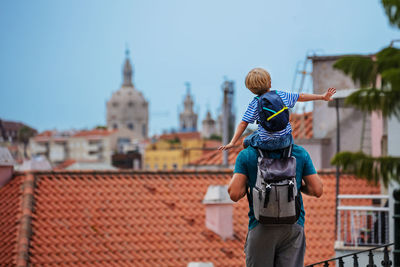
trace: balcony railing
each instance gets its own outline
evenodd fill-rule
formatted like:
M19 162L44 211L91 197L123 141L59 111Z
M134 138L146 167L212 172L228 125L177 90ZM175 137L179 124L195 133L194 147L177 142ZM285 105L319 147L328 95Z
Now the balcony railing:
M383 245L389 243L389 209L387 203L388 199L388 195L339 195L338 217L337 226L337 238L336 247L351 247L368 246L373 247Z
M336 262L338 267L350 266L359 267L359 254L364 254L365 256L368 252L367 258L368 256L368 263L367 267L374 267L379 266L374 263L378 263L374 259L374 250L383 249L383 260L379 263L384 267L388 267L392 266L392 261L389 256L390 254L388 248L395 243L386 244L369 249L353 253L338 257L308 265L305 267L312 267L319 266L328 267L332 264L331 266L335 266Z

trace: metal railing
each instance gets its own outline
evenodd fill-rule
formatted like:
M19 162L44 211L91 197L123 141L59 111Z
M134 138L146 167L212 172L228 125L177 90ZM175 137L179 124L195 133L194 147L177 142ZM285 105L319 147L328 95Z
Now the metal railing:
M364 246L378 246L386 244L389 242L389 207L387 207L387 201L389 197L386 195L339 195L338 198L339 199L337 225L337 245L346 247L347 246L355 247ZM362 205L354 205L354 203L362 203ZM351 204L344 205L343 202L347 202Z
M359 265L358 259L358 255L364 253L368 253L368 263L367 267L376 267L377 265L375 264L373 251L379 249L383 248L383 259L380 264L384 267L388 267L392 266L392 261L390 260L388 247L389 247L395 244L393 243L389 243L391 244L387 244L369 249L353 253L323 261L308 265L305 267L312 267L316 266L321 265L325 267L330 267L329 263L336 264L336 262L338 267L344 267L345 263L344 258L349 258L351 257L350 261L352 261L354 267L358 267ZM350 266L347 263L346 266Z

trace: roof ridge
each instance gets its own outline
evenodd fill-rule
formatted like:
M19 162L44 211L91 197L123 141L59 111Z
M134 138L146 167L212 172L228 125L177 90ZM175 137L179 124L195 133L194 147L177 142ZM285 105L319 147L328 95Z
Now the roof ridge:
M17 237L17 249L16 258L17 266L27 266L29 259L29 253L30 241L32 234L32 219L34 198L35 176L31 173L27 172L24 176L25 177L21 185L22 189L21 204L20 209L22 214L20 220L19 225L19 229Z
M206 173L213 174L231 174L233 170L228 168L224 169L210 170L186 169L188 170L47 170L25 171L18 171L14 172L14 176L21 175L28 175L30 174L35 175L58 174L75 174L73 175L82 174L128 174L147 175L145 174L159 175L166 174L164 175L197 174L202 174Z

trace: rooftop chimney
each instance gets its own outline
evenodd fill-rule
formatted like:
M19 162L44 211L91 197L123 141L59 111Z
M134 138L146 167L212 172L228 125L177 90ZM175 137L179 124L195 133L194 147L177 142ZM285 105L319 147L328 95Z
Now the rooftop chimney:
M0 147L0 187L1 187L7 183L11 178L13 173L14 165L14 161L8 149L4 147Z
M218 234L223 240L233 238L233 203L230 198L227 189L227 185L210 185L204 198L203 203L206 207L206 219L205 223L207 228Z

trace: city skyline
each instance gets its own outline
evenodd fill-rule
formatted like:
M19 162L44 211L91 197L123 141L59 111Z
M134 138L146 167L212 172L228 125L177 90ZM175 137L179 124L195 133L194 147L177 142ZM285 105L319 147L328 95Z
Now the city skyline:
M273 88L290 90L297 62L303 60L308 50L317 51L319 55L362 53L373 53L386 46L396 37L396 31L389 26L379 1L371 2L356 1L349 3L343 0L332 3L309 2L267 3L260 1L245 2L231 1L193 3L178 1L144 3L127 1L110 4L96 1L80 2L61 2L41 1L33 3L26 1L17 2L5 1L0 4L0 33L4 40L0 45L0 54L2 61L0 68L0 118L23 122L41 131L48 129L90 128L106 123L106 102L122 84L122 68L127 43L134 72L133 80L137 89L141 91L150 104L150 134L160 134L162 129L178 128L178 106L182 105L186 91L185 82L190 82L200 121L205 117L208 106L214 118L222 100L221 86L225 77L235 82L235 103L238 121L252 96L244 86L244 77L251 68L261 66L271 72Z

